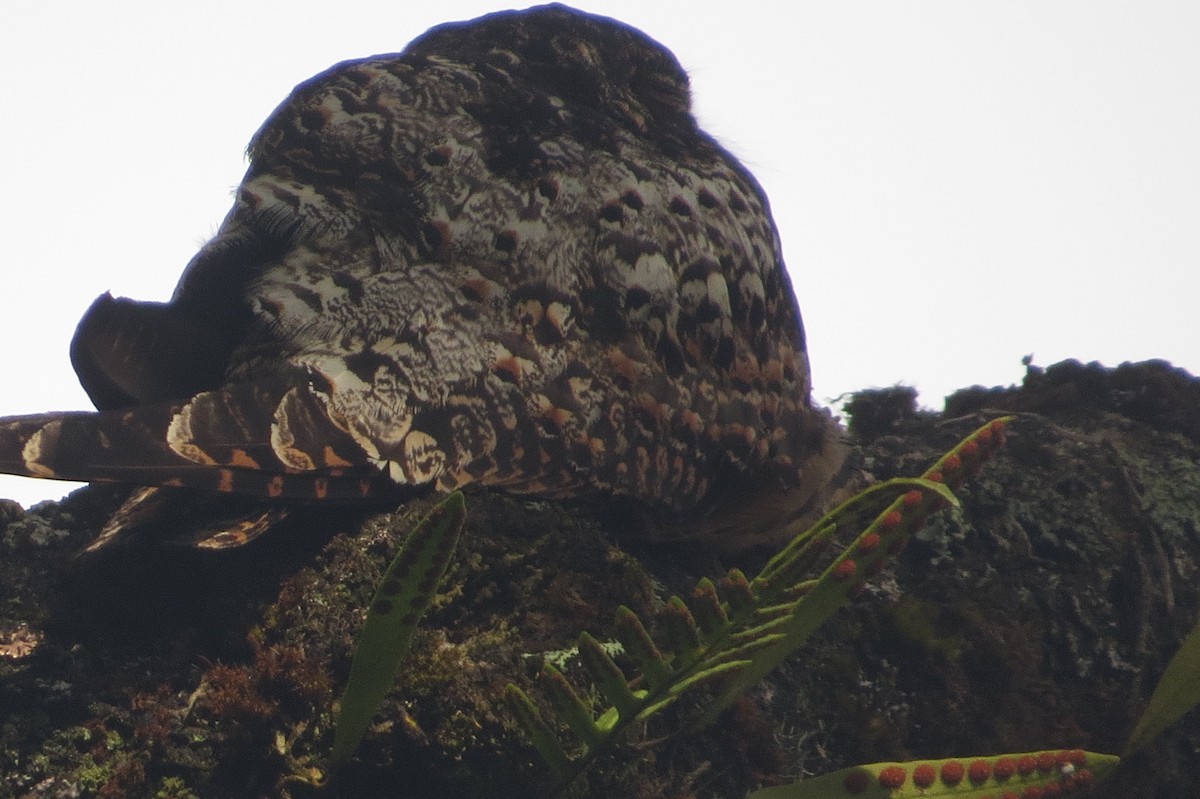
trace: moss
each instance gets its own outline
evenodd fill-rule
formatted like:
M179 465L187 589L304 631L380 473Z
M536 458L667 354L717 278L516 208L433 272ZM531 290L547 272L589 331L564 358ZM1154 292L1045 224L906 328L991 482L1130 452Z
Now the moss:
M244 728L261 726L269 723L274 716L278 706L274 700L263 693L256 674L248 667L217 664L206 673L198 701L199 707L211 713L218 721Z
M144 766L140 759L129 757L117 760L112 770L112 774L96 794L97 799L126 799L144 794L146 777Z
M153 795L154 799L199 799L196 793L189 788L183 779L176 777L164 777Z
M81 791L87 794L97 794L113 777L113 766L106 762L96 762L91 755L86 755L79 766L74 770L74 780Z

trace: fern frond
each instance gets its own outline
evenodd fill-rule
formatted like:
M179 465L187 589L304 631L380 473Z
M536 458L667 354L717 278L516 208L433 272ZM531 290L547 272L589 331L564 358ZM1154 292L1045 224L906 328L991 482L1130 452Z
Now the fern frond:
M330 763L336 767L350 758L365 732L372 717L394 682L398 669L409 648L411 637L419 620L431 601L456 547L465 519L465 501L461 492L453 492L431 510L413 529L385 573L372 601L353 657L349 679L340 703Z
M516 686L510 683L506 686L505 697L510 710L522 729L530 739L536 750L557 778L562 778L567 774L570 762L557 737L545 722L533 701Z
M543 677L546 693L553 707L586 749L592 748L601 742L602 736L596 725L592 710L580 698L562 672L550 663L545 663L543 670Z
M1162 731L1200 704L1200 681L1196 678L1200 670L1200 621L1192 629L1168 664L1164 673L1157 684L1147 707L1128 740L1124 752L1126 756L1143 748Z
M696 723L710 723L743 692L793 653L864 581L894 555L933 512L958 502L951 490L971 474L1001 445L1006 418L984 425L943 456L921 478L898 478L870 487L833 510L783 548L753 580L733 569L716 583L705 577L698 582L688 601L672 596L658 616L659 644L655 644L642 621L626 606L616 611L616 636L641 674L630 679L590 634L582 633L579 640L580 661L610 707L597 716L582 701L556 668L547 683L550 702L583 750L562 772L551 765L559 779L556 791L564 788L635 722L642 722L701 686L713 694ZM808 578L836 532L856 528L862 530L816 579ZM529 714L523 710L518 719L524 727ZM531 738L542 733L539 729L526 729ZM517 688L509 689L529 701Z
M651 691L663 689L669 684L671 673L666 661L643 624L634 611L623 605L618 608L615 623L615 635L644 677Z
M586 631L579 635L578 644L580 660L584 668L595 682L603 696L616 709L619 719L624 720L634 717L640 708L638 699L630 688L624 674L619 666L597 640Z
M878 763L852 767L788 785L774 786L753 792L746 799L841 799L848 796L857 799L933 799L940 797L959 799L987 799L1000 796L1047 797L1076 793L1112 775L1119 764L1119 757L1075 749L1043 751L896 763Z

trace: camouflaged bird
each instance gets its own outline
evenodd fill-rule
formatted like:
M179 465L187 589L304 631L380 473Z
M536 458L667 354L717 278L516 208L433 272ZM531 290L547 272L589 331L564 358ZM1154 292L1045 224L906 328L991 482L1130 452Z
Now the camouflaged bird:
M207 547L241 543L300 502L404 496L476 483L543 497L631 497L661 521L653 535L755 541L807 511L842 459L839 432L826 411L814 408L801 321L765 196L748 171L698 127L691 113L687 77L670 51L622 23L555 5L435 27L400 53L345 62L300 85L269 118L249 145L250 164L227 219L187 267L170 303L100 297L81 320L70 350L74 367L98 411L0 419L0 471L39 477L151 485L129 501L99 540L175 501L163 486L247 495L259 503L237 532L210 532L196 540Z

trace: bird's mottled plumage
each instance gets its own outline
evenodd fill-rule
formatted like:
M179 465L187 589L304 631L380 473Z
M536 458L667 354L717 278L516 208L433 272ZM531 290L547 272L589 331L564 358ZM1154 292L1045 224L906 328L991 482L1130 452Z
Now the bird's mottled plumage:
M395 486L451 489L473 482L549 497L624 495L667 517L690 520L678 534L734 535L737 528L776 527L802 510L839 462L840 446L829 414L812 406L803 330L764 193L749 173L695 124L685 74L669 51L628 26L556 5L434 28L401 53L342 63L299 86L270 117L249 145L250 166L219 233L193 258L169 304L100 297L84 317L72 347L73 364L100 412L0 419L0 469L45 477L190 487L287 499L368 497Z

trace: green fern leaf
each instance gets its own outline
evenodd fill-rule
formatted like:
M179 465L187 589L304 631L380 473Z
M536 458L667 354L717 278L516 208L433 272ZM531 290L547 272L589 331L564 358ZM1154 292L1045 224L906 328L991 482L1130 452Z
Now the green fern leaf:
M843 799L936 799L941 796L959 799L981 799L1004 796L1057 796L1075 793L1112 775L1120 762L1116 756L1075 750L1050 750L1044 751L991 756L874 764L853 767L788 785L776 786L752 792L746 799Z
M726 631L728 627L729 619L718 595L715 584L707 578L701 578L693 591L689 606L695 619L703 641L715 637Z
M521 728L528 736L544 762L548 765L555 776L561 778L567 774L569 761L557 737L542 718L535 704L526 693L510 682L505 688L505 699L510 709Z
M630 688L622 670L594 637L585 632L579 636L578 643L581 662L600 690L605 699L615 707L620 719L627 719L635 716L639 708L639 701Z
M740 614L748 610L753 610L756 604L755 598L751 589L749 581L741 570L733 568L721 579L719 587L721 594L729 605L731 613Z
M334 767L346 762L358 746L375 712L393 684L400 665L409 648L413 631L430 602L455 550L465 519L465 500L460 492L449 495L415 526L387 570L373 599L353 657L349 679L340 703L331 758Z
M1155 688L1147 707L1128 739L1125 749L1126 756L1144 747L1162 731L1200 703L1200 622L1191 631L1171 660Z
M683 600L676 596L672 596L665 605L660 615L660 622L665 639L665 646L676 653L678 658L686 659L700 648L700 637L699 630L691 611Z
M638 617L630 608L622 605L618 608L615 625L615 634L627 653L634 661L640 673L644 676L651 692L667 687L671 679L672 673L663 656Z
M551 664L547 662L543 668L543 678L546 692L551 704L587 750L599 744L603 736L596 725L592 710L581 700L561 671Z
M556 788L560 791L593 762L596 753L611 743L635 721L644 721L694 689L704 686L717 692L697 721L708 724L744 691L795 651L847 598L875 568L880 567L935 510L958 503L949 486L958 485L1000 446L1004 419L985 425L936 462L921 478L893 479L867 489L826 515L777 554L752 581L735 570L721 579L721 590L709 579L700 579L688 603L673 595L659 615L660 646L656 646L639 618L623 606L616 615L617 637L641 672L644 686L634 691L624 673L593 637L584 632L579 639L580 660L610 706L591 723L591 711L562 696L551 700L585 749L585 756L573 760ZM836 531L857 527L863 531L814 579L807 578Z
M644 720L676 701L687 691L695 687L724 679L729 673L738 671L745 668L750 662L749 660L735 660L717 664L701 672L695 673L671 686L667 695L658 701L646 705L638 714L639 720Z

